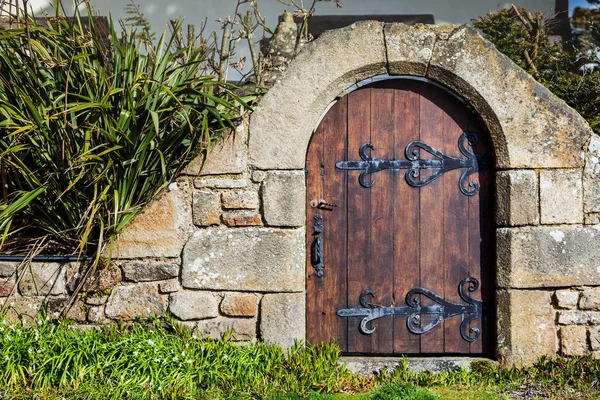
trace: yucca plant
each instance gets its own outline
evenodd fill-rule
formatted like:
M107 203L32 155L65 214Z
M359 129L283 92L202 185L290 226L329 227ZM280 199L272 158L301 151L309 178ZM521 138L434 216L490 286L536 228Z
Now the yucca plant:
M175 176L190 158L226 130L247 106L244 100L234 94L233 87L201 73L210 49L203 45L175 46L177 29L170 34L163 33L156 44L137 40L134 34L118 34L111 19L106 38L92 18L84 19L77 14L72 20L60 17L48 19L46 26L36 26L32 19L16 29L0 29L0 166L3 188L9 187L8 194L0 200L1 253L23 252L41 238L45 238L46 251L55 254L96 253L105 240L119 232L138 210ZM86 1L89 16L93 12Z

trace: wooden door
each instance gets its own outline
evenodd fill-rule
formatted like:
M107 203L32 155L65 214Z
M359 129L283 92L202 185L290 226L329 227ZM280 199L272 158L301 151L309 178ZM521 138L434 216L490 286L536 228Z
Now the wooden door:
M328 112L313 135L307 156L307 197L306 336L309 343L336 341L345 353L384 354L491 354L494 342L494 271L493 174L493 151L487 134L468 108L445 90L426 82L411 80L386 80L355 90L339 100Z

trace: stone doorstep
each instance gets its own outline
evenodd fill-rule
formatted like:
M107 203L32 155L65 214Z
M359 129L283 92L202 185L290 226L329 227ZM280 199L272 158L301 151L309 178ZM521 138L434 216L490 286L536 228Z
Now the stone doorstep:
M408 369L415 373L427 372L438 373L450 371L462 368L468 371L471 370L471 362L476 361L486 361L497 365L497 361L481 357L407 357L408 365ZM350 356L341 356L340 363L346 366L349 371L361 376L371 376L379 372L384 368L389 372L393 372L401 363L404 358L394 356L390 357Z

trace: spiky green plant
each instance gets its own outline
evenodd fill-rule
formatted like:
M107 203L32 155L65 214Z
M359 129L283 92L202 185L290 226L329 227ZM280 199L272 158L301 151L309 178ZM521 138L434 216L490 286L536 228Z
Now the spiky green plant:
M247 105L242 98L235 95L232 87L200 73L208 49L193 44L177 49L174 44L177 33L163 34L155 45L145 41L140 42L132 35L119 35L111 20L107 37L93 19L82 19L78 13L74 19L49 18L46 26L36 26L32 20L17 29L0 29L0 167L3 186L9 188L8 195L0 199L1 253L27 250L33 239L46 238L47 253L97 252L103 241L119 232L138 210L176 175L195 152L205 147L225 130ZM88 3L88 16L93 14Z

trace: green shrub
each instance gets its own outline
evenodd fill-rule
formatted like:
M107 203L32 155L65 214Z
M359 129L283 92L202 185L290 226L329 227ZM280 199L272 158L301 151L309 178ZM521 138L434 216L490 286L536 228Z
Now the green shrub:
M176 175L190 158L231 126L247 103L234 94L231 86L201 74L201 65L206 62L207 47L191 43L185 47L175 46L179 29L170 35L163 33L156 45L136 39L135 35L118 35L111 20L108 40L92 18L84 23L77 13L74 22L61 17L47 19L47 26L36 26L31 19L23 28L0 29L0 166L3 187L9 187L9 194L0 200L0 228L3 253L28 250L42 238L46 254L90 253L98 250L104 241L120 231L136 212Z
M426 390L412 386L399 384L390 384L379 387L368 396L368 400L435 400L439 399L439 396Z
M512 7L488 14L474 21L473 25L504 54L532 75L541 83L581 114L596 132L600 134L600 70L584 67L600 62L597 51L590 51L590 47L596 49L600 46L599 37L592 34L585 46L564 52L562 44L552 42L549 38L551 21L547 20L540 11L533 16L527 9ZM587 24L593 31L599 21ZM585 24L580 20L578 24Z

